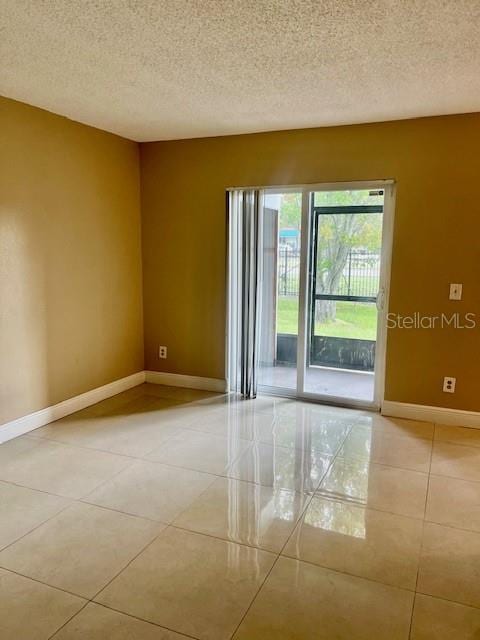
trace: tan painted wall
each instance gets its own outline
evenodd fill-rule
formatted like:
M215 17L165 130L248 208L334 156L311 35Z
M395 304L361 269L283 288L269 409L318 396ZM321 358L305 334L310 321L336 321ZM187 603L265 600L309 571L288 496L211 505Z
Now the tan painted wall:
M12 100L0 98L0 424L143 369L143 356L138 145L120 138Z
M397 182L397 200L392 269L390 312L436 314L455 311L478 313L479 327L476 331L434 330L390 330L387 353L386 399L480 411L478 367L480 360L480 292L479 281L480 247L480 114L365 125L145 144L141 145L144 284L145 359L147 369L219 378L224 377L225 279L226 242L225 189L232 186L285 184L394 178ZM464 282L464 301L455 303L448 300L448 282ZM441 392L443 375L457 376L457 392L453 396ZM168 345L169 360L157 360L158 344Z

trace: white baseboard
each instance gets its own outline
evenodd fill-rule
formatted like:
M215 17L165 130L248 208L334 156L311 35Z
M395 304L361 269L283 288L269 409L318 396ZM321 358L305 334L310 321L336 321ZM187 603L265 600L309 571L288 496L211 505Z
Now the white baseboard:
M182 387L217 392L221 393L226 391L226 380L202 377L169 373L150 371L145 371L145 378L147 383L160 384L169 386Z
M141 371L84 393L43 409L6 423L0 426L0 443L4 442L29 432L35 429L73 413L145 382L145 372Z
M382 415L437 423L441 424L474 428L480 428L480 413L476 412L438 407L413 404L391 401L383 401L381 411Z
M6 423L0 426L0 444L14 438L25 434L47 424L115 395L146 382L158 384L220 392L226 392L226 380L150 371L141 371L139 372L53 405Z

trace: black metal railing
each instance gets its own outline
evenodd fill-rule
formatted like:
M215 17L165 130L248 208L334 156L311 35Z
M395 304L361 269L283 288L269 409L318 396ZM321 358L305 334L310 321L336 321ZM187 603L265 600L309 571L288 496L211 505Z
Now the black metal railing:
M339 283L332 294L341 296L370 298L377 296L380 273L380 252L352 249L348 254ZM280 247L278 254L278 296L299 296L300 250L288 247ZM321 274L321 264L317 272L317 290L320 294L318 278Z
M351 250L348 255L337 291L338 295L365 297L375 297L378 292L378 287L380 275L380 253L362 250Z
M279 248L278 257L278 296L299 296L299 290L300 258L300 251L287 246Z

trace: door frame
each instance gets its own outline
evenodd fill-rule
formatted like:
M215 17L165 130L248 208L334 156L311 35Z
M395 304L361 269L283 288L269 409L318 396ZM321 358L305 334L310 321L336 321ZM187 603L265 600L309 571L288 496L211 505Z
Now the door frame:
M293 185L279 185L244 187L230 187L226 192L238 189L260 189L265 194L286 193L290 192L302 194L301 218L301 243L300 260L298 334L297 341L297 390L260 386L261 393L298 398L324 404L379 411L384 399L386 358L387 318L389 304L391 265L395 208L396 184L393 179L372 180L341 182L310 183ZM308 342L308 323L307 302L310 283L310 275L309 268L311 228L310 207L313 192L325 191L366 190L384 189L384 203L382 227L382 239L380 269L380 281L381 305L377 304L378 316L374 374L374 398L371 402L328 395L315 394L304 390ZM230 325L232 318L227 314L227 371L230 371L229 354ZM230 309L229 299L232 293L229 288L229 276L227 282L227 313Z
M304 282L300 281L300 292L304 287L302 303L299 300L299 333L297 359L300 367L297 372L297 397L342 406L379 410L383 401L385 382L386 348L386 330L390 285L391 261L393 238L393 222L395 207L395 184L393 180L370 181L335 183L325 183L314 185L304 185L308 196L302 199L302 235L305 231L304 253L301 257L300 273L304 275ZM304 379L310 330L307 303L310 298L311 272L310 251L314 220L310 213L312 209L309 194L313 197L313 192L328 191L361 190L384 189L379 288L380 306L377 301L377 329L374 371L374 396L372 401L367 401L330 395L318 395L304 390Z

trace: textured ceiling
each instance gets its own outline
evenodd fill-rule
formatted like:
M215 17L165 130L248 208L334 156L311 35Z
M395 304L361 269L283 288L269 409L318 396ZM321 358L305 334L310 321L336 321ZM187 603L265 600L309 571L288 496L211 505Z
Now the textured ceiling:
M406 118L429 115L480 111L480 0L94 0L0 0L0 93L138 141L182 138Z

